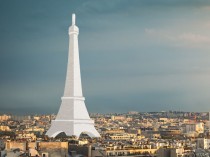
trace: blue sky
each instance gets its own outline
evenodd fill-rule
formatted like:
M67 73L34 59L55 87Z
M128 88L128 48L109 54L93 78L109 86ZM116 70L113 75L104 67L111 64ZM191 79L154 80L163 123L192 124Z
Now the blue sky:
M86 104L89 111L102 113L113 112L125 112L133 110L142 111L180 110L187 111L210 111L210 12L210 1L204 0L170 0L114 0L110 1L104 0L44 0L0 0L0 113L14 113L18 114L37 113L57 113L63 92L66 72L68 49L68 28L71 23L71 14L76 13L77 19L76 23L80 29L79 40L83 93L86 98Z

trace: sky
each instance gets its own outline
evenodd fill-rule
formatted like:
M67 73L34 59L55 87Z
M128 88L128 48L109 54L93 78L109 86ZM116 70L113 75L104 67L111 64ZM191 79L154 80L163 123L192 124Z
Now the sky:
M34 0L0 0L0 113L23 114L40 114L57 113L63 93L66 73L68 52L68 28L71 24L71 14L76 13L76 23L80 30L79 39L80 58L83 93L86 99L85 103L90 113L119 113L131 111L147 112L172 110L181 111L210 111L210 0L204 0L108 0Z

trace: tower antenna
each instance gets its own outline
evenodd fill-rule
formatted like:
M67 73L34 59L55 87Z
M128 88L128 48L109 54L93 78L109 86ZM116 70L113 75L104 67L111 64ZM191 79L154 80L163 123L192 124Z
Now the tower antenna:
M74 13L72 15L72 25L75 25L76 21L76 17Z

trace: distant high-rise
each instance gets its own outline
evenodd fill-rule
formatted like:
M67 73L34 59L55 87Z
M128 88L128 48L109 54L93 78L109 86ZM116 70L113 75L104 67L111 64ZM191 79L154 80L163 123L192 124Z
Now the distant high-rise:
M86 133L87 134L91 137L100 137L99 133L97 131L94 126L94 121L90 119L89 115L84 102L85 98L83 97L82 90L80 71L79 51L78 44L78 39L79 29L75 24L75 14L73 14L72 17L72 24L69 28L69 39L70 37L69 45L69 49L68 64L67 69L66 80L64 92L64 96L61 98L62 102L58 113L55 120L52 121L50 129L48 130L46 134L50 137L54 137L58 135L59 133L63 132L67 135L69 136L74 135L78 137L79 137L82 132Z

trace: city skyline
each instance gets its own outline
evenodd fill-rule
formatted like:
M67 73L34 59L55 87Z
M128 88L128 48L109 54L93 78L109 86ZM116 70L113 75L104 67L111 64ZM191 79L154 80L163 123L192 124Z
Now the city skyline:
M18 0L10 2L1 0L0 11L0 56L0 109L2 113L57 113L64 86L66 73L68 49L68 27L71 22L71 14L76 13L81 34L79 41L83 91L86 98L86 104L89 112L107 113L107 112L148 111L174 110L193 111L205 111L210 110L210 100L209 96L210 90L210 61L210 34L208 30L210 26L210 2L206 1L198 2L194 0L179 0L175 2L170 2L163 0L157 2L153 0L149 2L145 0L139 1L118 0L112 1L54 1L29 1L23 0L21 4Z

